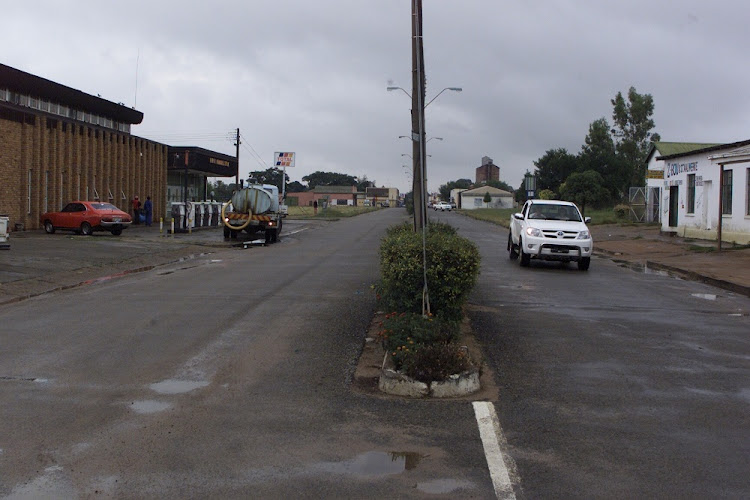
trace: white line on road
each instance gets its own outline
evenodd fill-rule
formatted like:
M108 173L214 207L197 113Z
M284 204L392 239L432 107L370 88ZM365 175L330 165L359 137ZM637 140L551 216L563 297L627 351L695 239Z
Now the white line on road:
M501 445L505 441L494 406L491 402L472 402L490 474L497 499L510 500L515 500L515 496L506 461L511 461L511 468L515 470L512 458L503 452Z

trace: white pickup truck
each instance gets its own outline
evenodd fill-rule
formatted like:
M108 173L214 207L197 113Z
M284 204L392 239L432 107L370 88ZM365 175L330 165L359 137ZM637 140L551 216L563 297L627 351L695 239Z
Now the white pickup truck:
M531 259L550 260L567 262L576 261L580 270L588 270L593 249L593 240L586 224L591 221L589 217L583 218L575 203L556 200L534 200L526 201L520 213L514 213L510 219L510 231L508 239L508 249L510 258L514 260L520 256L520 266L528 266Z

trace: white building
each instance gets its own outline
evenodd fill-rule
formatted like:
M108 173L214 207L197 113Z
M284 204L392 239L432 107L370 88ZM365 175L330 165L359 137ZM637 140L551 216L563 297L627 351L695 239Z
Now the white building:
M489 186L483 186L473 189L462 191L459 195L461 199L460 208L470 210L480 208L513 208L514 204L513 198L513 194L507 191L497 188ZM491 202L485 202L484 200L486 192L490 194Z
M704 239L717 239L720 225L722 241L750 244L750 140L727 144L717 145L684 144L683 151L664 153L669 147L654 145L662 154L650 154L648 158L647 203L658 215L663 231L676 233L681 236Z

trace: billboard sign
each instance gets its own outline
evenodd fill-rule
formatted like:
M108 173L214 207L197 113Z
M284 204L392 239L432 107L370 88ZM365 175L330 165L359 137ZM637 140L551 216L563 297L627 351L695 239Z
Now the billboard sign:
M274 152L274 166L278 168L289 168L295 166L295 152Z

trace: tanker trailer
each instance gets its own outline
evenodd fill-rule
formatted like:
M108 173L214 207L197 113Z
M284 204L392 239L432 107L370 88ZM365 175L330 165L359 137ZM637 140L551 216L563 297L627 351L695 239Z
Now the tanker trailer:
M239 232L244 231L251 235L261 232L265 233L265 243L271 243L277 241L282 228L282 220L286 213L286 206L279 203L279 191L277 186L266 184L250 184L233 193L230 201L222 206L221 216L224 224L224 238L236 238Z

